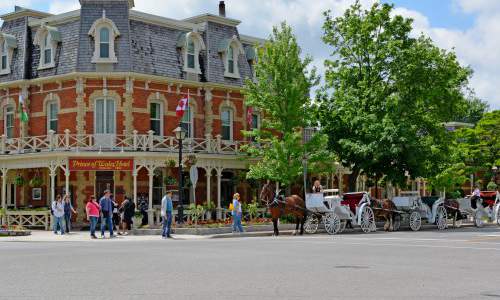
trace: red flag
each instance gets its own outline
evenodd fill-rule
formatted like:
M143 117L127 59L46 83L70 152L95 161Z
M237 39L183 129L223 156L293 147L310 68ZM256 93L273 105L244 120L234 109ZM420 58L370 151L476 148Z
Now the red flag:
M176 113L177 117L182 118L184 114L188 107L189 97L189 89L187 97L183 98L180 99L176 108Z
M253 109L252 107L248 107L247 110L247 121L249 128L252 128L253 118Z

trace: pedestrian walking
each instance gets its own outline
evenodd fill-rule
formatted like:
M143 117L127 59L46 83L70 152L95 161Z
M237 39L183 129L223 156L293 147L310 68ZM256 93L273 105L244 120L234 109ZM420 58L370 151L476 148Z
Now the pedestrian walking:
M233 197L232 207L233 227L233 232L237 232L238 230L241 234L243 232L243 228L241 223L242 221L242 209L240 201L240 195L239 193L235 193Z
M92 239L96 239L97 238L95 234L96 227L97 223L100 213L100 206L97 202L95 196L91 196L86 206L87 219L90 223L90 235Z
M139 204L139 209L142 215L142 219L141 226L144 226L148 224L148 203L147 199L143 196L141 196Z
M125 196L125 200L124 201L121 205L119 209L121 213L121 221L122 219L121 226L123 236L128 234L127 230L131 230L131 226L133 222L132 220L135 214L135 205L131 198L127 196Z
M172 195L172 191L168 191L166 195L162 198L161 207L161 215L163 219L163 224L162 237L165 238L171 238L170 231L171 233L172 216L173 208Z
M53 228L54 234L58 234L58 229L60 229L61 235L64 235L64 203L63 203L61 195L56 196L56 201L53 202L51 207L53 212L54 221Z
M112 201L110 198L111 194L110 190L105 190L103 195L99 202L99 204L101 208L101 238L105 238L105 227L107 226L110 233L110 238L114 238L113 231L112 216L113 210L113 206Z
M71 203L70 195L68 194L67 193L64 197L64 215L65 227L65 231L66 233L70 233L71 227L71 221L72 213L77 214L76 210L73 207Z
M113 194L111 194L110 197L113 207L113 230L117 230L119 231L120 224L120 220L119 205L115 200Z

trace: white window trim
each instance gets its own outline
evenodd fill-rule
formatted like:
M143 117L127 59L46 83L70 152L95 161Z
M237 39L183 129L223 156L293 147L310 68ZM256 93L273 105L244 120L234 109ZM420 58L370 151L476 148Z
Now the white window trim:
M222 135L223 122L222 113L227 110L228 111L229 111L230 120L229 126L230 124L230 135L229 139L225 139L223 138L224 141L233 141L234 139L233 130L234 132L234 110L230 107L223 107L221 110L220 115L221 133L221 137Z
M50 105L52 104L56 104L57 108L57 112L56 119L58 123L58 127L59 127L59 113L60 109L59 104L57 100L51 100L46 102L46 110L47 128L47 134L50 134L50 121L55 119L51 119L50 116L51 112L50 109ZM57 130L56 131L57 134Z
M254 130L252 129L257 129L257 130L261 128L261 116L259 112L254 111L252 114L252 126L253 124L253 116L257 116L257 127L255 128L252 127L251 129Z
M15 39L15 37L13 36L8 36L7 34L1 33L0 34L0 63L1 65L1 58L4 54L4 43L5 43L7 50L5 54L6 54L6 68L2 70L0 65L0 75L4 75L12 73L11 72L11 65L13 54L14 49L17 48L17 42L16 45L9 45L9 43L6 38L10 38Z
M160 126L160 133L154 133L154 135L159 136L163 136L164 134L164 127L163 129L164 123L164 113L163 104L162 102L157 100L154 100L150 102L149 107L150 108L149 113L150 117L150 121L152 120L151 115L151 105L154 104L159 104L160 108L159 116ZM152 128L149 129L152 130Z
M14 138L14 136L8 137L7 132L7 116L8 114L13 116L13 126L11 127L15 128L15 107L11 104L7 104L9 105L5 105L3 109L4 121L4 134L9 141L10 139ZM7 113L7 109L10 108L12 108L12 112ZM13 131L13 135L15 134Z
M183 70L185 72L199 74L203 73L201 71L199 59L199 54L201 50L205 50L206 48L205 44L201 35L197 32L188 32L185 37L185 42L182 47L182 54L184 59L184 63ZM195 68L188 68L188 47L189 39L193 41L195 48L194 54L195 58Z
M230 40L228 44L226 49L222 52L222 57L224 64L224 77L239 79L241 78L239 68L239 59L240 55L246 55L242 44L238 39L235 34ZM234 73L229 73L229 59L228 55L229 47L233 47Z
M186 139L193 139L194 137L194 116L195 108L193 105L189 104L190 112L189 124L191 125L191 132L186 135ZM182 121L182 119L181 118L181 123L186 123ZM191 102L191 99L189 99L189 102Z
M117 102L115 99L107 97L99 97L94 100L94 134L97 135L116 135L117 133L117 112L118 107L117 106ZM98 133L96 132L97 128L97 120L96 115L97 111L97 107L96 103L100 100L104 100L105 102L109 100L114 102L115 114L113 127L115 132L113 133ZM104 105L104 109L106 109L106 105ZM105 115L107 115L107 111L105 111Z
M38 45L40 49L40 56L38 70L53 68L55 67L55 57L58 41L53 37L51 33L48 29L46 25L42 24L40 28L37 32L34 39L34 45ZM49 64L45 64L45 51L46 49L44 43L46 37L48 37L49 45L51 52L51 59Z
M94 52L90 63L117 63L118 61L115 51L115 41L118 36L120 36L120 32L113 21L107 18L106 19L105 11L103 11L103 16L95 21L89 30L88 35L94 37ZM109 58L100 58L100 29L104 27L108 28L109 32Z

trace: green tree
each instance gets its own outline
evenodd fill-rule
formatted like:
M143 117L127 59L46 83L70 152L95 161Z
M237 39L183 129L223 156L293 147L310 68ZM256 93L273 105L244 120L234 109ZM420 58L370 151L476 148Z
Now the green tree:
M329 138L329 146L344 165L352 170L349 183L350 189L354 189L357 176L362 173L379 179L386 175L385 180L400 183L404 182L407 171L413 177L428 177L436 172L433 166L446 159L449 137L442 126L443 122L453 120L453 116L463 108L465 90L471 71L459 64L454 53L438 49L430 39L422 36L416 38L411 35L412 20L392 14L393 5L375 4L367 11L357 1L341 17L333 18L330 12L325 12L324 42L332 47L332 59L325 62L326 71L325 86L318 98L318 114L321 126Z
M247 80L247 87L246 96L247 104L259 110L262 116L261 128L245 133L255 138L259 145L250 145L245 149L251 158L259 158L258 162L250 165L247 178L272 180L288 186L295 181L302 175L303 169L302 160L305 152L309 153L314 166L316 161L329 158L326 149L327 138L319 134L315 135L310 142L303 144L302 137L302 129L317 123L312 118L310 91L313 86L317 85L319 80L314 69L309 70L310 57L301 58L301 50L291 29L286 23L282 23L280 27L275 27L269 40L258 52L258 63L256 67L256 81Z
M465 128L458 130L454 133L455 140L454 147L454 162L464 162L464 171L468 174L482 174L483 178L482 182L486 183L490 181L492 175L492 166L500 166L500 109L484 114L482 118L474 128Z

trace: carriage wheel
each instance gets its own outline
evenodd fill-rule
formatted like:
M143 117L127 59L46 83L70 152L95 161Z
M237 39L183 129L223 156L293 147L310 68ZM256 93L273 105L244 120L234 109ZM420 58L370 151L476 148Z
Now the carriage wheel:
M456 228L460 228L462 225L463 219L458 219L460 212L457 211L454 216L453 223L453 227Z
M340 232L341 223L339 217L334 213L329 213L323 216L324 227L328 234L333 235L339 232Z
M500 209L498 209L496 218L497 220L497 225L499 225L500 227Z
M477 209L477 210L474 215L474 223L476 227L483 227L484 224L482 218L482 214L483 216L481 209Z
M436 212L436 224L438 228L438 230L442 230L446 229L447 225L447 215L445 207L441 206L438 206Z
M398 215L394 216L393 223L393 231L399 231L401 224L401 217L398 213Z
M409 223L410 227L413 231L417 231L420 230L421 226L421 216L419 212L417 211L415 211L410 214L410 219Z
M374 214L372 209L370 207L366 206L362 209L361 216L361 222L360 226L363 232L367 233L371 231L373 231L373 229L376 225L375 224Z
M346 220L342 220L340 223L340 228L339 233L341 233L345 231L347 222Z
M314 214L308 215L304 223L304 228L305 232L309 234L312 234L316 233L319 225L319 221L318 217Z

